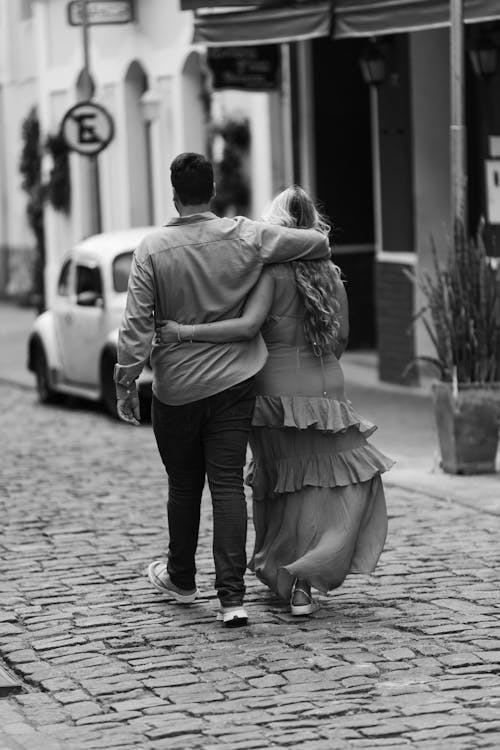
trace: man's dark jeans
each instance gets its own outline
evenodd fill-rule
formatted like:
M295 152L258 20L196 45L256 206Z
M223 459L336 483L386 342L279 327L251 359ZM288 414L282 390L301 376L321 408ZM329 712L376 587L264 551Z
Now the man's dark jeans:
M213 551L216 575L215 585L222 607L242 604L245 591L247 511L243 487L243 475L248 439L255 402L254 377L226 390L204 399L183 405L175 406L166 405L153 396L152 421L158 448L169 478L168 511L169 537L168 572L173 583L183 589L192 590L195 586L195 554L198 540L201 498L206 474L212 498L213 512Z

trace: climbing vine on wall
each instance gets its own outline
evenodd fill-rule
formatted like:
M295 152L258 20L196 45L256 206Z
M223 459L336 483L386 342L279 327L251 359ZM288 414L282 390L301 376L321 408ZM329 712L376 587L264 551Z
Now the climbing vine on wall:
M21 188L28 194L27 211L28 221L37 238L43 234L43 188L41 178L41 157L39 121L34 107L22 123L22 137L23 145L19 164L19 168L22 178Z
M44 144L41 142L39 121L36 108L32 108L22 123L22 146L18 169L22 178L21 186L28 196L26 208L28 223L34 234L36 242L33 268L32 291L41 310L44 306L44 290L43 275L45 260L45 250L43 208L46 200L50 202L54 209L68 214L70 207L70 178L68 148L60 134L49 135ZM44 149L52 156L52 166L47 183L42 182L42 158Z
M46 186L46 195L53 208L64 213L69 213L71 202L71 194L69 160L69 149L64 139L60 133L48 136L45 143L45 149L52 155L52 167L49 176L49 180Z
M28 198L26 208L28 223L34 234L36 242L32 278L32 292L35 296L40 310L44 308L44 290L43 273L45 258L44 226L43 219L44 190L41 177L41 160L40 127L36 109L32 108L23 122L21 133L23 143L19 163L19 170L22 177L21 187L27 194Z

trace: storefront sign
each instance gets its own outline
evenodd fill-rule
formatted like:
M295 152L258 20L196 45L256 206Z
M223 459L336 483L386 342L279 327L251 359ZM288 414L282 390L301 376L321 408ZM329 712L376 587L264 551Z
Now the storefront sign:
M254 46L220 47L208 48L208 63L213 76L213 88L218 89L224 89L231 88L252 91L266 91L276 89L279 85L280 55L280 49L278 45L258 45Z
M83 155L94 156L107 147L114 135L114 124L111 116L104 107L93 102L80 102L67 111L62 121L61 128L61 133L69 149L73 150Z
M119 24L129 23L134 20L133 5L133 0L87 0L86 4L87 10L87 22L90 25ZM70 25L75 26L83 25L83 4L82 0L73 0L68 3L67 10L68 21Z
M488 223L496 225L500 224L500 159L488 159L485 161L486 173L487 212Z

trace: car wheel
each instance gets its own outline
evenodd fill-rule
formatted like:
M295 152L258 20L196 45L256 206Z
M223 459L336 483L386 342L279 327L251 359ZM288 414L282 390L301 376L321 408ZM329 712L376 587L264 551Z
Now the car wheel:
M36 380L36 384L39 401L45 404L55 403L60 399L60 395L50 387L50 383L48 367L46 355L42 345L37 343L34 354L34 369Z
M116 361L116 355L109 351L104 353L101 364L101 385L102 399L107 412L113 417L117 419L116 389L114 379L114 368Z

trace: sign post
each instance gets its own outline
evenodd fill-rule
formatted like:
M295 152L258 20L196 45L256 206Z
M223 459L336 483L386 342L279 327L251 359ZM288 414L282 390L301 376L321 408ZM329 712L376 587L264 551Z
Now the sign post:
M86 99L90 99L93 93L92 88L89 65L89 50L88 27L87 4L87 0L83 0L82 5L82 41L84 61L83 71L84 79L84 88L85 86L84 96Z
M450 68L451 104L450 150L451 168L451 236L454 237L456 219L461 222L467 235L467 185L466 152L465 99L465 76L464 41L463 8L463 0L450 0Z
M90 188L89 195L90 225L92 233L100 233L102 229L101 202L98 165L96 153L89 155L89 174ZM89 57L89 40L88 25L87 0L83 0L81 4L82 16L82 39L84 59L84 66L83 70L85 93L85 98L90 100L93 94L93 83L90 72Z
M69 0L67 7L68 24L82 27L83 66L81 87L84 100L70 109L64 116L61 126L61 132L69 148L87 157L89 168L89 181L90 233L99 233L102 228L98 165L97 156L109 143L113 137L114 127L112 118L104 108L91 102L94 92L94 85L90 70L89 35L89 26L101 24L121 24L133 21L133 0Z
M78 102L66 112L61 123L61 133L68 147L82 155L89 157L96 157L101 151L105 149L112 139L114 132L114 124L111 116L105 108L92 101Z
M90 188L89 195L90 217L90 227L91 233L100 233L102 226L100 204L100 192L97 156L111 141L114 131L114 125L110 114L98 104L89 101L78 103L67 111L61 124L61 133L69 148L89 158L89 168Z

